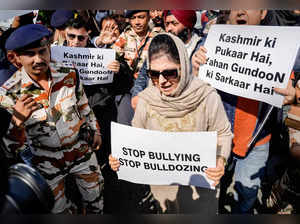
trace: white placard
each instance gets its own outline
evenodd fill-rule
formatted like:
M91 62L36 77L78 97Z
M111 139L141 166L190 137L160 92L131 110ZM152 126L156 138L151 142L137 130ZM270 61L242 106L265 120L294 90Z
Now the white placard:
M135 183L157 185L191 185L213 189L215 189L210 185L214 182L207 178L204 172L207 167L216 167L216 158L217 136L217 132L165 132L136 128L111 122L111 137L112 155L119 160L121 165L118 172L118 178Z
M0 10L0 27L5 30L9 28L13 22L15 16L19 16L27 14L32 12L32 10Z
M0 20L7 20L12 18L16 16L19 16L27 14L33 12L33 10L0 10Z
M300 28L296 27L266 26L217 25L213 25L210 29L205 44L208 60L205 65L200 66L199 73L199 78L209 83L215 88L231 94L261 101L268 103L277 107L281 107L283 102L284 97L274 92L273 87L286 88L296 57L300 41Z
M111 49L87 48L75 47L55 46L51 46L51 59L57 62L66 62L74 64L75 68L77 68L79 72L80 78L84 85L105 84L113 82L113 77L114 73L106 68L108 64L115 60L115 54L116 56L115 50Z

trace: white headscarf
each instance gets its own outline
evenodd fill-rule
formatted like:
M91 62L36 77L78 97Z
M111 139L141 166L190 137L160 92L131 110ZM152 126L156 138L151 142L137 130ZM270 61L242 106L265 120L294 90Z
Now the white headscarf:
M161 115L165 117L181 117L185 115L190 112L194 111L205 98L209 93L216 90L210 86L199 79L193 76L191 72L189 58L185 47L183 42L176 36L167 32L162 34L157 34L151 41L156 40L154 39L161 35L166 35L170 37L174 42L177 48L179 53L180 63L180 80L176 89L168 96L167 96L160 92L160 90L152 84L139 94L139 97L143 99L156 111ZM149 50L148 52L148 67L149 65Z

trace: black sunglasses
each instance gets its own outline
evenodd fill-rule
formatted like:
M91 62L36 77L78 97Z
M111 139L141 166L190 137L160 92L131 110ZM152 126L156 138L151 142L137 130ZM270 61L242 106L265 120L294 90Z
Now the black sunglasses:
M169 70L158 71L152 70L147 70L147 73L149 77L153 80L158 80L160 75L162 75L165 79L169 80L176 79L178 76L178 69L171 69Z
M77 38L80 42L85 40L87 36L82 35L78 35L72 34L67 33L67 35L71 41L72 40L75 39L77 36Z

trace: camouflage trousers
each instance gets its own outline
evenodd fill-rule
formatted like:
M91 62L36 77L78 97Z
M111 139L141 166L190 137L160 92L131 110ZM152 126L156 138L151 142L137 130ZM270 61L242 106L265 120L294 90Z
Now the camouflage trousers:
M68 212L71 206L71 202L65 195L66 176L71 173L75 178L76 183L82 197L83 204L85 211L89 214L93 213L100 214L103 212L103 192L102 190L104 182L95 154L87 144L85 141L79 141L70 148L64 148L58 151L50 151L50 148L45 149L34 147L32 149L33 156L32 160L32 164L46 180L52 191L55 199L55 203L52 212L56 214Z

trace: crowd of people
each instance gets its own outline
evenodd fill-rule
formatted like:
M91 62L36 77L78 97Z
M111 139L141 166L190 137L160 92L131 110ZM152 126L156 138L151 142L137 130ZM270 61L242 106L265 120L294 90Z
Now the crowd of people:
M197 77L202 65L207 62L205 43L210 27L214 24L278 26L299 26L300 14L298 10L135 10L40 10L38 14L16 17L10 27L2 31L0 38L0 112L6 120L1 129L1 137L5 147L2 153L14 162L21 161L35 168L46 180L53 192L55 203L51 213L58 214L101 214L128 213L139 214L200 213L204 211L214 214L277 213L284 214L299 213L300 207L300 136L300 125L296 122L289 122L287 114L300 103L300 53L296 58L289 83L285 89L275 88L275 92L284 96L284 106L279 110L266 103L234 95L215 89ZM119 160L111 155L111 138L110 125L112 121L122 124L140 128L170 132L217 131L217 150L216 167L209 167L205 172L206 176L213 181L217 190L212 192L193 186L165 186L137 184L118 179L116 171L120 168ZM116 58L106 66L114 74L113 83L88 85L81 82L77 68L72 65L51 60L51 46L112 49L116 51ZM218 199L217 208L207 205L205 210L201 200L206 194ZM198 193L188 200L191 189Z

